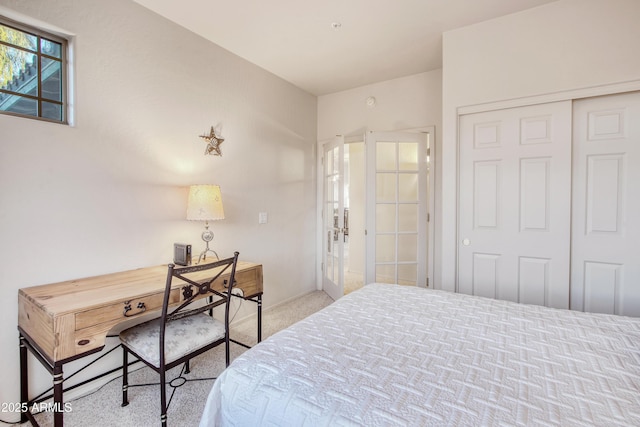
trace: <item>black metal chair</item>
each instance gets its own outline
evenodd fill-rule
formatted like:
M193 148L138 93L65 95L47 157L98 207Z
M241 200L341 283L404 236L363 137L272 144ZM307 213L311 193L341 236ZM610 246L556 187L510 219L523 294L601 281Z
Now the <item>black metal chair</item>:
M189 373L189 363L190 359L221 344L226 345L226 367L230 363L229 340L229 310L239 252L235 252L233 257L206 264L176 268L173 264L168 265L168 270L161 317L132 327L121 332L120 337L123 349L123 373L122 406L128 405L128 387L160 384L161 408L161 425L167 426L167 411L177 387L188 381L183 375ZM152 384L128 384L128 356L130 352L160 375L160 382ZM179 376L168 383L172 388L168 403L166 388L166 371L184 363ZM229 278L225 280L226 291L220 292L212 288L212 284L219 282L220 276L229 271L231 269ZM211 311L214 307L225 304L224 323L213 318ZM183 282L179 290L175 289L178 279ZM178 303L177 292L181 293Z

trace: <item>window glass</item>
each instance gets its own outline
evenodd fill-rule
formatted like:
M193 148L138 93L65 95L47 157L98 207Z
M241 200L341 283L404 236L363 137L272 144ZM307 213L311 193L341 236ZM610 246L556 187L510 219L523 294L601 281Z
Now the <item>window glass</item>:
M396 170L396 142L377 142L376 147L376 167L378 171L391 170Z
M376 246L375 259L376 263L392 262L392 263L396 262L395 256L396 244L396 234L378 234L376 237Z
M0 113L25 116L66 123L66 106L65 93L66 83L65 62L67 42L59 37L25 25L8 20L0 16Z
M396 233L396 204L376 204L376 232L381 233Z
M395 173L376 173L376 202L395 202L397 199L397 177Z
M8 43L8 44L17 46L27 50L34 51L34 53L37 49L37 37L33 35L24 32L4 25L0 21L0 35L2 35L2 40Z
M405 202L417 202L419 193L418 188L418 173L404 173L398 175L399 191L399 200Z
M61 71L61 62L59 61L43 57L42 60L42 97L48 100L58 101L62 101L62 87L61 83L62 79Z
M390 283L390 284L398 282L396 278L396 269L394 264L380 264L376 266L375 272L376 276L375 281L379 283Z
M58 59L62 58L61 54L62 54L62 43L57 43L53 41L45 39L41 39L41 50L43 54L51 56Z
M398 166L399 170L405 170L418 171L418 143L410 142L400 142L399 145L399 164Z
M2 61L2 73L0 76L0 87L9 91L22 94L37 95L39 82L37 64L37 56L19 49L0 45L0 57Z

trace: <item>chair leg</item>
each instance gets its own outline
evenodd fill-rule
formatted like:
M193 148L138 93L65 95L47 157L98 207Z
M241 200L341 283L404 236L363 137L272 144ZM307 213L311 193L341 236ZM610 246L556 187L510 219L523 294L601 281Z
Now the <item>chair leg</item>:
M227 338L225 344L225 349L226 363L226 367L228 367L230 363L230 345L228 333L227 334Z
M187 360L185 363L185 374L189 374L190 372L190 360Z
M167 419L166 388L166 375L164 369L160 373L160 383L161 391L160 389L161 399L161 416L160 418L162 427L166 427L167 423Z
M123 345L123 372L122 395L122 407L129 405L128 396L128 352Z

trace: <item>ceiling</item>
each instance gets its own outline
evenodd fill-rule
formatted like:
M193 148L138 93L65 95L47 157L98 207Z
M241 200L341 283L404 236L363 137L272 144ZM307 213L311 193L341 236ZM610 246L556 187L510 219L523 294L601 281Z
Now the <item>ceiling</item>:
M314 95L324 95L364 85L441 68L442 64L442 32L538 6L555 0L232 0L133 0L136 2Z

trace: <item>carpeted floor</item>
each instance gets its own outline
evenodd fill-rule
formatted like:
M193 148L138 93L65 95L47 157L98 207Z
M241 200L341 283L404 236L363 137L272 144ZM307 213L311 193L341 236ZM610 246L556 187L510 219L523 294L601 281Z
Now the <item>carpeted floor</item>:
M156 426L160 424L159 386L135 387L129 390L129 405L121 408L121 378L117 378L90 395L69 402L72 411L65 413L64 420L65 426L72 427L116 427L135 427ZM264 339L334 302L323 291L316 291L263 312L263 339ZM168 412L168 425L182 427L197 426L213 380L188 382L176 392ZM220 346L192 360L190 378L217 376L224 368L224 346ZM255 318L232 325L232 338L251 345L256 343ZM130 374L130 384L139 383L158 382L158 375L148 368L144 367ZM35 417L42 427L53 426L52 414L39 414ZM247 350L244 347L231 343L231 360ZM174 378L179 372L180 366L168 373L168 378ZM29 422L22 426L31 426Z

